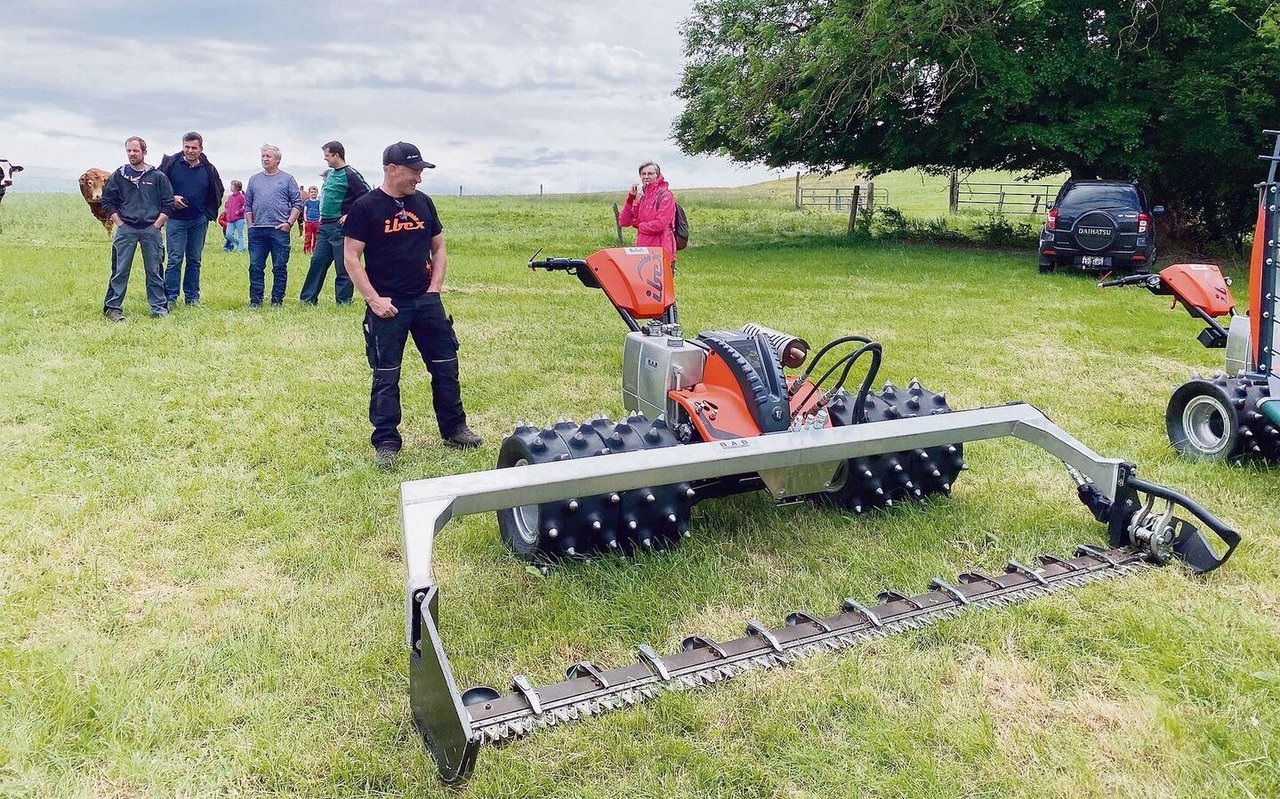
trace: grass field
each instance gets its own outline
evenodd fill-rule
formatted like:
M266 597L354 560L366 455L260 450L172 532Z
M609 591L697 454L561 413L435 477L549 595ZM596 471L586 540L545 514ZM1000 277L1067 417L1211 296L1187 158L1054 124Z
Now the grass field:
M1099 453L1136 461L1144 477L1185 491L1242 531L1246 541L1226 568L1200 580L1175 567L1006 609L978 613L853 650L557 729L482 753L474 778L458 791L441 787L408 717L398 482L492 467L500 440L517 422L620 413L621 324L602 296L568 278L524 269L531 252L578 257L612 242L612 213L603 199L442 198L451 259L446 301L457 320L466 407L486 446L463 454L440 446L423 369L405 368L405 454L391 474L372 468L360 309L297 305L304 260L296 248L285 308L249 311L245 256L224 254L211 234L204 270L204 307L148 319L139 262L120 326L101 319L108 243L77 197L9 194L0 239L0 722L0 795L43 797L262 796L833 797L1268 797L1280 795L1280 470L1182 462L1167 446L1161 418L1171 386L1220 364L1221 353L1198 347L1194 322L1144 291L1101 291L1081 277L1036 275L1033 254L846 243L838 215L790 211L786 198L714 196L686 198L696 244L680 256L681 317L688 331L755 320L820 342L855 331L885 343L884 376L900 384L916 375L960 408L1028 400ZM752 495L698 505L692 539L666 555L568 565L539 578L502 550L491 514L453 522L436 543L442 629L460 683L506 686L515 672L551 682L573 661L628 662L637 642L670 652L689 632L734 638L748 617L776 624L792 609L832 613L844 595L868 600L883 587L922 591L929 578L1104 540L1061 468L1043 453L1011 441L973 445L953 499L856 518Z

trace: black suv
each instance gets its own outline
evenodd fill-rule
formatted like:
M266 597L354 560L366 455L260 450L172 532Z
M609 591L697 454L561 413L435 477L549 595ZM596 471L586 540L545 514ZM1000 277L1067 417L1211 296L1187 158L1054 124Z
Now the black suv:
M1155 263L1156 251L1152 217L1163 213L1163 206L1150 207L1143 192L1136 183L1095 180L1069 180L1060 190L1055 200L1048 209L1039 247L1039 271L1046 274L1060 265L1085 271L1147 273Z

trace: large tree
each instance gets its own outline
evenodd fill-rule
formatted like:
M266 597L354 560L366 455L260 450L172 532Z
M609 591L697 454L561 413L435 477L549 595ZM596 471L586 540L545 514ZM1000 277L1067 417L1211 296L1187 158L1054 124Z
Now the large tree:
M1252 185L1261 173L1256 156L1268 142L1261 129L1280 127L1280 41L1275 0L700 0L684 28L686 64L678 94L687 104L673 131L686 152L725 154L739 161L781 167L891 169L1010 169L1038 176L1066 170L1079 177L1137 178L1151 193L1215 240L1235 236L1251 223Z

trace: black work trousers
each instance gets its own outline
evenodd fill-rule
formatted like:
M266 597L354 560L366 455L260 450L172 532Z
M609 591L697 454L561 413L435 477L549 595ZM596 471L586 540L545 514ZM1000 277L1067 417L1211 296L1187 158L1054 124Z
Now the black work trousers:
M416 298L392 298L398 314L386 320L366 309L364 324L367 357L373 372L369 417L374 429L370 441L375 448L386 446L399 449L403 443L398 428L402 417L399 385L402 361L407 339L411 335L430 375L433 408L441 435L448 437L466 424L460 391L457 337L454 332L452 317L446 315L440 294L428 293Z

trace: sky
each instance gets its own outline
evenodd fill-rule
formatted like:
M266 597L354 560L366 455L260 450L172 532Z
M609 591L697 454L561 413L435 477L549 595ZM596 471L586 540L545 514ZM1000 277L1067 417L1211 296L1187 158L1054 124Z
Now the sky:
M148 163L180 149L182 133L193 129L204 136L205 152L225 178L245 178L259 170L259 146L269 142L284 151L281 167L307 185L320 183L321 144L334 138L344 143L348 161L373 182L380 178L381 150L398 139L415 143L437 168L424 172L423 190L433 194L551 193L626 190L643 160L656 158L673 188L744 185L781 176L778 172L717 158L685 156L671 139L672 125L683 105L672 93L679 84L683 57L679 25L691 12L692 0L573 2L569 0L388 2L381 0L286 2L224 0L218 3L115 0L5 0L0 31L0 156L26 167L13 189L37 191L75 190L75 178L88 167L111 169L124 162L123 138L139 134L149 143Z

